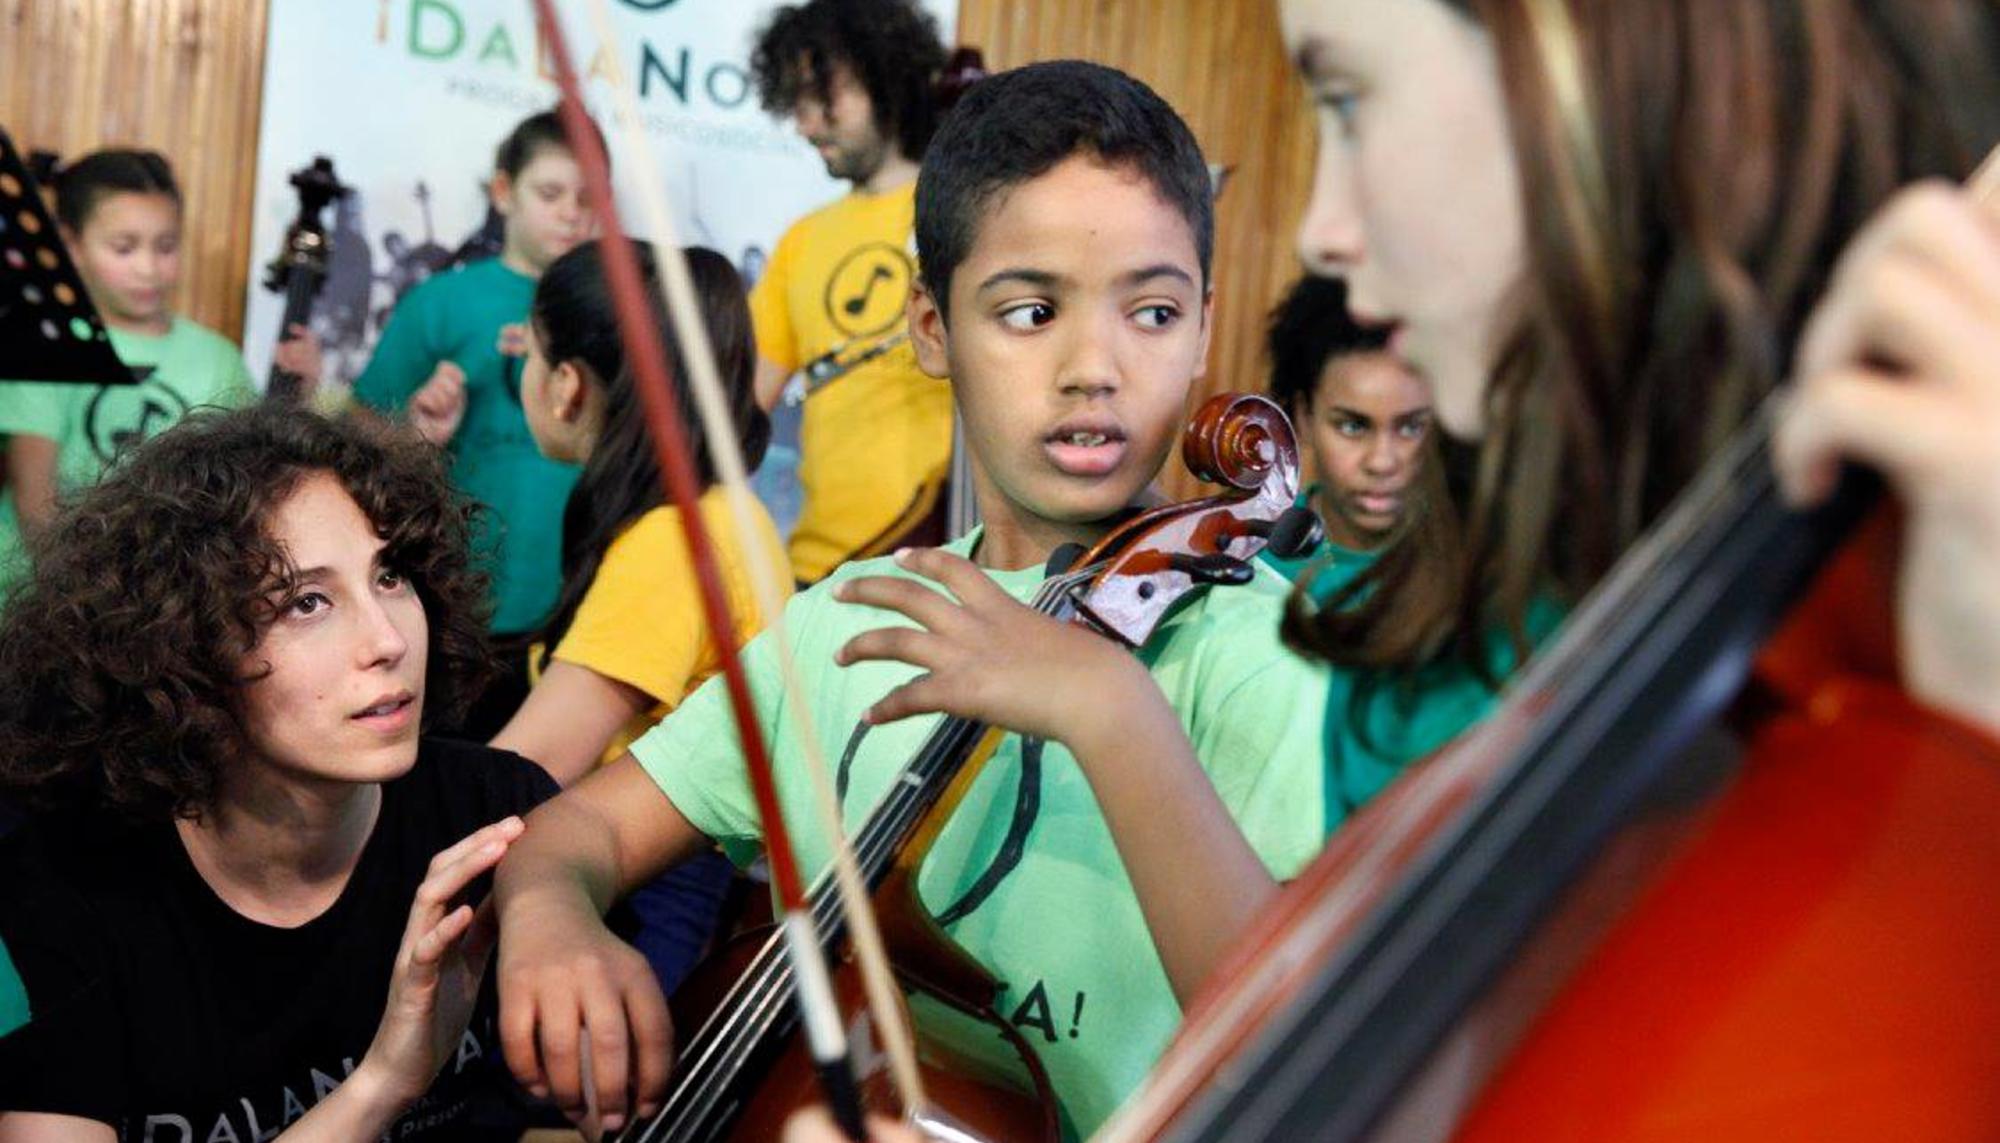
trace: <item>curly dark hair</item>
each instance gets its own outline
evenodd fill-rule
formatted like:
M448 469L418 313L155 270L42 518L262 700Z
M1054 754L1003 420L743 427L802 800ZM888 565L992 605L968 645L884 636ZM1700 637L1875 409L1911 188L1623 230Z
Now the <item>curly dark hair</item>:
M922 160L941 115L940 96L935 85L948 58L934 19L912 0L812 0L804 4L779 7L759 34L752 52L751 68L763 109L778 116L789 115L806 94L829 103L832 70L836 63L848 64L872 102L876 129L898 142L900 153L913 160Z
M1266 348L1271 364L1270 393L1287 414L1297 419L1312 406L1326 362L1338 356L1385 349L1390 334L1386 328L1362 326L1350 315L1346 305L1346 286L1343 280L1309 276L1302 277L1274 310L1268 323Z
M471 506L448 485L443 453L387 426L327 419L295 408L260 406L232 412L200 411L125 456L102 482L81 494L31 546L33 570L0 611L0 788L30 809L113 812L134 820L198 816L213 806L223 768L249 755L249 740L239 713L244 658L257 644L296 570L267 531L270 514L309 473L328 472L349 492L385 542L384 559L408 577L425 609L429 633L425 724L456 717L494 668L486 643L485 579L470 563Z

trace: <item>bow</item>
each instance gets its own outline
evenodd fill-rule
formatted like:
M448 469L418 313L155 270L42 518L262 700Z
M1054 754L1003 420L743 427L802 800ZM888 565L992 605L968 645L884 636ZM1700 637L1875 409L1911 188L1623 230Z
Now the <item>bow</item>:
M823 952L778 798L770 756L743 669L710 538L697 505L701 492L689 455L688 435L675 406L664 345L614 201L606 156L584 110L577 74L551 0L533 0L562 94L559 113L604 228L604 262L622 338L670 499L680 511L709 629L715 642L762 826L809 1044L836 1114L853 1137L863 1137L843 1026L838 1016ZM906 1110L923 1106L915 1052L871 904L840 821L838 797L808 714L808 701L784 632L781 577L752 544L744 551L757 606L763 615L810 779L818 821L833 847L833 866L876 1026L882 1029L893 1078ZM643 134L637 100L621 68L613 63L608 76L620 105L623 137L636 158L665 297L704 429L739 535L754 536L754 503L739 442L732 431L720 376L651 150ZM590 11L598 36L607 44L614 38L606 0L591 0Z

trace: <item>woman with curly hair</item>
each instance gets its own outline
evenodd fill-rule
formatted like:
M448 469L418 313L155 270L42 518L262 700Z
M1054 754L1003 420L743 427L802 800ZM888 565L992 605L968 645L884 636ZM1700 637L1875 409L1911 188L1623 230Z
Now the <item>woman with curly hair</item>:
M257 408L192 418L146 445L60 515L37 543L33 572L0 619L0 792L32 814L0 847L0 1015L0 1139L370 1138L518 1134L521 1117L492 1047L492 992L480 987L492 933L474 885L520 832L519 815L555 790L541 770L508 753L425 738L422 729L457 709L486 673L482 579L468 566L469 510L451 492L437 451L382 429Z

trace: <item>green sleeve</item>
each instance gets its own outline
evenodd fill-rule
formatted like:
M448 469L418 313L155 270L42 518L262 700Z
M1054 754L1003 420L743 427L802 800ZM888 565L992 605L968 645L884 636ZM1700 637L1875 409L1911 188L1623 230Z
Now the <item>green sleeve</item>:
M4 943L0 941L0 1037L28 1023L31 1015L29 1003L25 988Z
M33 435L59 441L64 438L70 405L76 394L91 392L91 387L42 382L0 382L0 434Z
M233 370L225 393L219 402L230 408L244 408L256 402L259 397L259 389L240 351L231 355Z
M762 851L762 833L723 674L712 676L656 726L632 744L631 751L676 809L703 834L718 843L733 861L745 866ZM768 632L753 639L742 649L742 662L766 741L776 755L775 730L782 725L782 684ZM793 598L785 610L787 630L805 630L813 606L807 595Z
M426 381L440 360L432 343L429 299L432 293L424 283L411 292L395 307L366 367L353 384L353 395L358 402L382 412L395 413Z

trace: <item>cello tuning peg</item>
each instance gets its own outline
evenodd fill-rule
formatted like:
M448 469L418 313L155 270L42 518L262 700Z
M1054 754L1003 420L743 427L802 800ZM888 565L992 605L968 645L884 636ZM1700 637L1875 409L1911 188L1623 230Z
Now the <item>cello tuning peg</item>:
M1281 513L1270 526L1268 533L1268 549L1276 556L1286 559L1296 559L1307 555L1317 547L1324 535L1321 521L1311 509L1300 505L1295 505Z
M1174 553L1168 562L1172 569L1187 575L1198 582L1223 586L1241 586L1254 578L1254 571L1248 563L1225 554L1197 555Z

